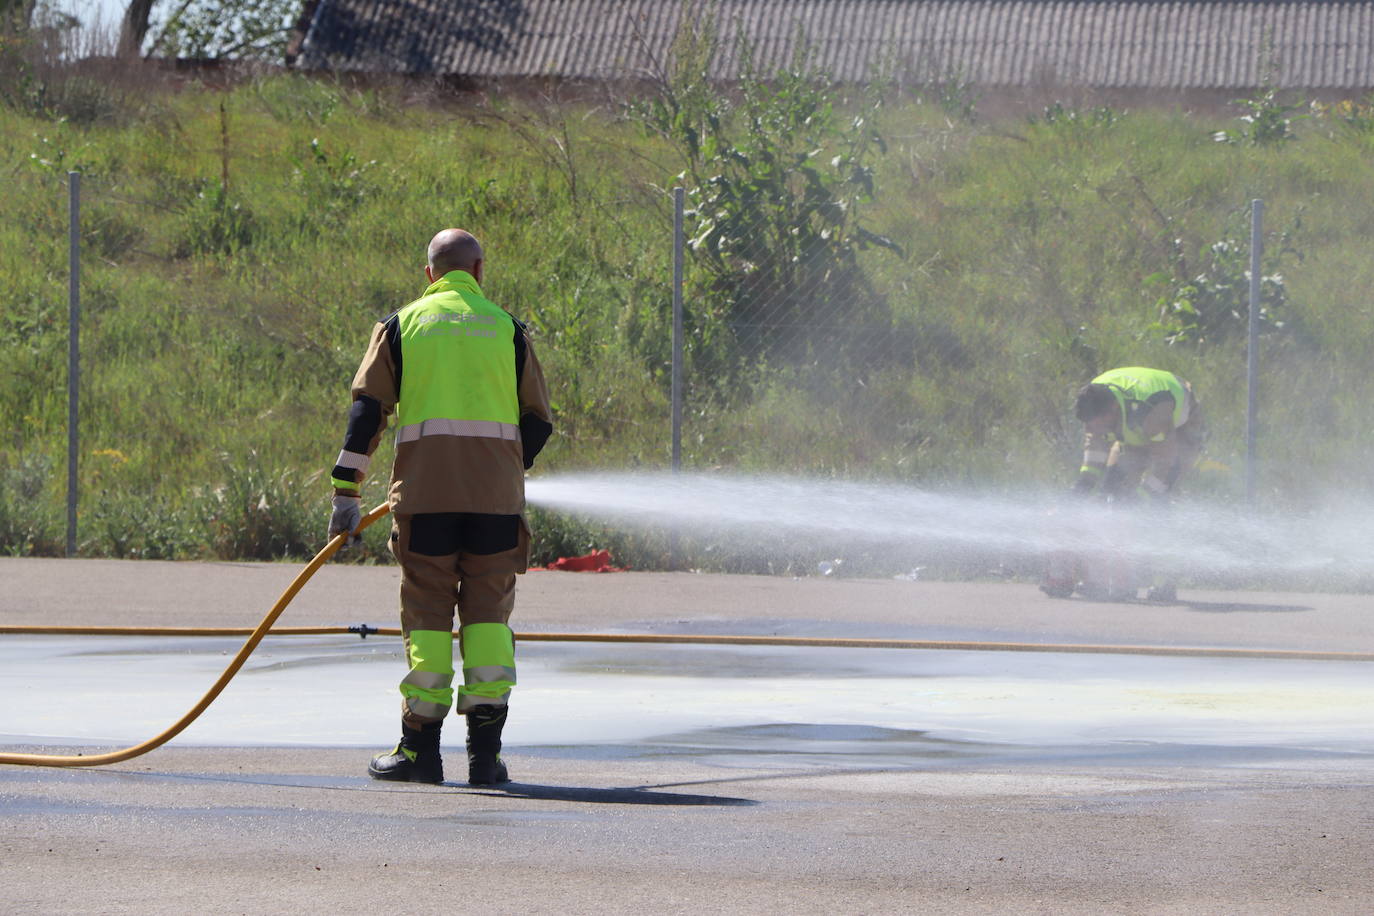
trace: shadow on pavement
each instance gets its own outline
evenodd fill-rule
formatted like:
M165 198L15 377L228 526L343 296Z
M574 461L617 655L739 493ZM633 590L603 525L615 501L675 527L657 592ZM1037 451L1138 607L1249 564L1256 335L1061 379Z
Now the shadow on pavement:
M1180 607L1190 610L1209 613L1252 612L1302 612L1315 610L1312 606L1302 605L1266 604L1243 602L1208 602L1177 599L1171 600L1162 600L1136 597L1096 598L1091 599L1079 597L1074 600L1106 604L1133 605L1162 608L1167 607Z
M614 804L685 806L752 806L759 803L755 800L724 796L700 795L652 791L637 787L600 789L596 788L539 785L513 782L502 785L473 791L469 793L498 797L513 797L544 800Z
M592 788L570 786L553 786L512 782L500 786L474 787L453 779L437 785L381 782L363 778L349 784L338 784L337 777L304 775L268 774L250 776L117 770L101 770L102 775L125 778L185 780L292 788L304 788L354 792L408 792L458 789L460 794L608 804L687 806L751 806L759 803L753 800L726 796L702 795L652 791L643 787Z
M1215 602L1181 601L1176 602L1189 610L1208 613L1253 612L1298 612L1315 610L1310 606L1296 605L1261 604L1238 602Z

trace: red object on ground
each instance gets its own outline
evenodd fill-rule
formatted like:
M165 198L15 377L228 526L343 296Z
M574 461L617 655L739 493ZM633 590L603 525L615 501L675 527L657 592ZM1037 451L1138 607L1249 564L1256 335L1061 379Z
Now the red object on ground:
M548 564L546 568L551 570L605 572L624 571L623 568L612 566L609 551L605 550L595 550L585 555L574 557L562 557L552 563Z

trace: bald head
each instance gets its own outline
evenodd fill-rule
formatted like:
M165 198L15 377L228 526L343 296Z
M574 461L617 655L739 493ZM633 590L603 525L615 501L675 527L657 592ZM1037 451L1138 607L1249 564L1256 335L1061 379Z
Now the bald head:
M432 278L436 280L451 271L462 269L476 276L483 257L483 250L477 239L467 231L455 228L442 230L435 235L428 246L427 257Z

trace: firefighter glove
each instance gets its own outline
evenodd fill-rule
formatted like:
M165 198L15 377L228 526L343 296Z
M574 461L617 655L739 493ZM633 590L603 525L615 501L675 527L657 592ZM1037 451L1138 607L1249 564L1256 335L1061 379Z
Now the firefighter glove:
M342 533L351 533L357 528L361 521L360 496L352 496L336 494L332 498L332 511L328 528L328 536L329 540ZM347 547L358 542L361 537L354 535L346 540L343 546Z

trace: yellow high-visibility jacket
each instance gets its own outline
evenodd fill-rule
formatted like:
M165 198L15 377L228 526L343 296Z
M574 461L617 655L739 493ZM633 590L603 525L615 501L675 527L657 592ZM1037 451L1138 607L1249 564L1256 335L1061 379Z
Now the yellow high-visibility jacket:
M523 325L484 297L475 279L465 271L454 270L432 283L421 297L376 324L366 353L352 383L353 401L345 443L331 475L339 492L357 492L390 415L397 413L397 443L388 501L394 513L470 512L501 515L520 514L524 509L524 473L552 433L552 418L542 369Z

